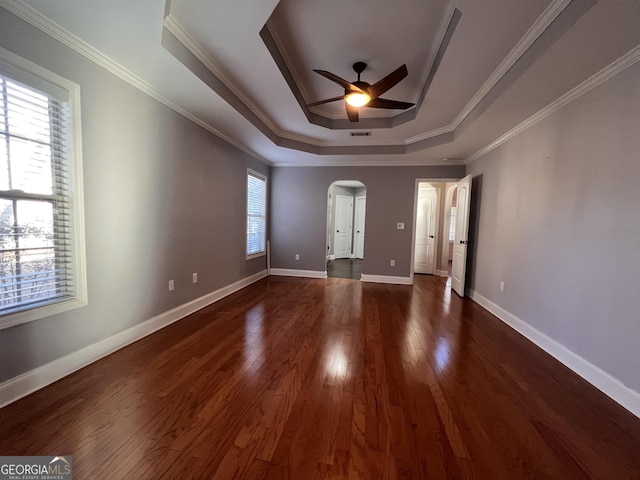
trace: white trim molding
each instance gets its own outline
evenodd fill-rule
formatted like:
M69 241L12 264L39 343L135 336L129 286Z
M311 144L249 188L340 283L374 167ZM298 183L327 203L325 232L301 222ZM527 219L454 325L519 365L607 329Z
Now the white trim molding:
M448 270L436 270L435 275L436 275L440 277L448 277L449 275L449 274Z
M465 163L468 164L480 158L546 118L557 112L566 106L622 72L640 60L640 45L639 45L565 94L503 135L465 159Z
M92 46L56 23L30 6L19 0L0 0L0 7L5 8L12 13L88 59L169 108L179 114L230 144L268 165L273 165L270 161L248 147L242 142L236 140L217 129L199 117L186 110L150 84Z
M65 78L10 51L0 47L0 72L34 89L52 93L50 89L55 90L54 96L59 100L67 102L71 112L69 130L70 138L65 138L69 145L68 153L63 161L71 171L68 180L71 180L72 189L67 195L72 199L70 217L72 224L68 238L72 240L73 264L73 276L75 287L75 294L68 300L51 303L51 299L46 300L42 306L31 306L13 313L7 313L0 320L0 330L42 318L82 307L88 304L86 265L83 164L81 106L80 85Z
M327 278L327 272L323 271L301 270L293 269L271 268L269 274L275 276L286 276L297 277L312 278L323 279Z
M597 388L636 416L640 418L640 393L626 386L618 379L575 353L566 347L535 328L523 320L512 314L472 289L469 293L470 298L506 324L511 327Z
M406 139L405 143L410 144L430 138L434 137L441 134L453 132L460 126L465 119L491 90L524 54L539 37L567 6L571 0L553 0L537 19L534 23L489 77L468 103L463 108L449 125Z
M361 281L365 282L376 283L394 284L405 285L412 285L413 281L411 277L391 276L381 275L361 274Z
M264 270L179 306L84 348L6 381L0 384L0 408L5 406L58 380L118 350L159 330L267 276L268 271Z

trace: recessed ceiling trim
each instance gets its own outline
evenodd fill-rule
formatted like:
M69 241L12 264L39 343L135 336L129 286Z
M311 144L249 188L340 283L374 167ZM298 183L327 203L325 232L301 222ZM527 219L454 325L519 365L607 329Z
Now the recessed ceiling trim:
M163 45L180 61L240 113L277 146L320 155L379 155L412 153L443 144L452 142L464 127L463 123L473 114L474 118L484 110L498 90L503 91L516 79L518 71L528 67L537 57L530 52L542 52L542 48L535 48L541 36L555 37L566 30L584 13L591 7L596 0L577 1L573 0L554 0L540 16L515 47L451 124L404 140L388 140L356 144L344 142L338 145L279 129L269 118L254 105L249 106L242 101L246 96L239 96L227 84L230 80L222 81L216 77L216 71L222 71L200 46L187 35L176 36L165 27L163 31ZM332 119L312 112L308 109L302 92L298 89L295 79L266 23L260 32L261 37L310 122L329 128L339 125L349 130L383 128L382 123L390 122L401 116L363 119L355 126L346 119ZM441 40L441 47L446 47L460 18L458 10L454 9ZM182 46L165 44L170 34ZM529 51L529 61L520 63L519 69L514 69L518 62ZM171 28L177 31L178 22L170 23ZM439 51L440 59L445 51L440 47ZM561 16L566 18L558 22ZM548 46L548 41L542 43Z
M145 81L89 44L39 12L30 6L18 0L0 0L0 8L4 8L33 26L106 70L145 94L153 98L167 107L254 158L268 165L272 165L271 161L249 148L243 143L235 140L217 129L202 119L183 108Z
M465 163L468 164L478 159L548 117L557 112L566 106L622 72L636 63L640 60L640 45L639 45L624 55L577 86L506 133L465 159Z
M295 70L294 64L289 57L286 48L282 48L282 43L277 34L277 29L269 25L274 22L267 21L260 32L260 36L303 112L310 123L334 130L340 130L392 128L415 119L451 39L462 14L459 10L452 6L446 12L442 23L443 27L438 34L435 42L438 46L427 61L429 65L424 83L415 106L393 116L370 118L360 118L359 122L355 125L346 118L330 116L314 112L312 108L306 106L310 102L308 94L303 88L299 73Z
M346 159L324 158L319 158L311 160L295 161L281 161L274 163L273 167L325 167L329 166L342 167L365 167L414 166L430 166L443 167L441 159L431 159L427 158L421 159L410 159L405 157L392 161L367 157L360 159ZM463 161L449 162L443 166L450 167L466 167ZM464 176L464 170L460 177Z
M163 30L167 31L200 62L205 66L213 76L219 86L213 89L236 109L236 103L228 100L234 97L243 105L250 110L252 114L272 132L277 132L278 128L272 120L265 114L230 80L229 76L222 67L209 56L204 49L170 13L163 20ZM217 89L229 91L224 94ZM164 40L165 36L163 31L162 39ZM176 48L170 44L169 48ZM168 48L163 44L164 48Z
M487 80L460 112L451 124L438 130L452 131L458 128L461 124L522 56L538 39L549 26L564 10L573 0L554 0L543 12L516 45L509 53ZM432 137L436 131L430 131L407 139L406 142L410 144Z
M499 79L480 101L456 128L456 134L461 133L474 121L492 104L573 25L595 4L598 0L570 0L552 21L547 23L536 39L528 46L511 66ZM559 0L564 4L567 0Z
M114 74L134 87L243 151L267 164L277 166L298 166L302 163L278 162L271 162L250 149L246 145L227 136L203 120L185 110L149 84L102 53L31 7L17 0L0 0L0 5L58 41ZM627 54L505 134L467 158L464 162L469 163L479 158L538 122L559 110L568 104L619 73L640 60L640 47L637 47ZM347 161L335 159L320 159L302 162L306 166L341 165L381 166L391 164L388 160L367 157L361 160L357 159ZM547 27L555 18L549 13L556 9L561 13L571 0L554 1L524 37L535 37L533 41L537 39L532 32L544 17L549 17ZM444 127L419 136L413 137L404 143L405 151L414 151L409 144L439 136L453 135L453 131L446 132ZM434 161L429 159L419 160L402 160L390 162L396 165L433 165ZM283 135L294 135L287 132L278 132L274 138L285 139ZM340 154L346 152L332 152L332 154ZM328 145L320 145L321 149Z
M392 123L394 127L415 119L418 111L421 109L423 102L435 76L447 48L453 36L454 31L458 24L462 14L458 9L452 7L452 11L447 15L448 21L446 25L439 37L439 47L432 59L432 63L429 69L429 72L424 82L423 87L415 108L411 110L403 112L392 118Z

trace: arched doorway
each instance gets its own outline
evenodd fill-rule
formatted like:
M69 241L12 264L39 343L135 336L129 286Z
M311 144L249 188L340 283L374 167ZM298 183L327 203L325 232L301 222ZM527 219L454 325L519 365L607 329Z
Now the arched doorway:
M327 277L361 279L362 265L364 258L366 208L366 187L362 182L355 180L340 180L333 183L329 186L327 196L327 231L326 243Z

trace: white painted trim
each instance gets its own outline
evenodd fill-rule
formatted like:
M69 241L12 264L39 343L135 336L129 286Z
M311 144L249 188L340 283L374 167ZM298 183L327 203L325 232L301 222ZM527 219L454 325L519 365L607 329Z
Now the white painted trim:
M187 111L144 80L131 72L86 42L62 27L30 6L25 4L19 0L0 0L0 6L5 8L17 16L108 71L169 108L222 139L271 167L272 163L242 143L225 134L195 115Z
M488 311L548 353L636 416L640 418L640 393L626 386L618 379L570 350L566 347L509 312L472 289L469 293L469 297Z
M393 164L389 160L379 159L375 158L375 155L359 155L365 158L323 158L323 156L317 155L308 159L302 159L298 161L284 160L285 161L275 160L272 162L272 166L281 167L308 167L339 166L341 167L350 166L439 166L444 165L441 158L434 159L425 157L423 158L405 158L403 154L398 154L393 157ZM465 165L464 160L456 160L446 164L447 166L454 165Z
M543 12L496 69L449 125L438 129L411 137L405 140L404 144L410 144L424 140L438 135L455 131L465 119L490 91L513 66L566 7L572 0L554 0Z
M277 276L288 276L297 277L314 278L323 279L327 278L327 271L322 271L302 270L292 269L272 268L270 271L270 275Z
M365 282L376 283L395 284L408 285L412 285L413 281L412 277L389 276L381 275L361 274L361 281Z
M436 270L435 275L442 277L448 277L449 275L448 270Z
M10 77L38 90L42 88L37 84L42 81L47 85L60 89L60 93L68 103L71 113L69 156L68 160L72 173L72 198L71 215L72 227L71 231L75 292L74 298L54 303L47 303L39 307L32 307L12 313L8 313L0 318L0 330L56 314L86 306L88 302L86 271L86 256L85 241L83 173L81 103L80 86L73 82L10 51L0 47L0 70L9 69L7 73Z
M188 32L170 13L165 18L163 22L164 27L188 50L220 81L248 108L273 132L277 133L279 129L241 90L232 82L229 74L216 62L208 55L206 51Z
M335 255L331 254L330 256L329 254L329 260L335 260Z
M44 387L104 357L169 325L267 276L267 271L262 271L170 310L91 345L6 381L0 384L0 408Z
M640 45L639 45L588 79L559 98L500 137L465 159L465 163L468 164L478 159L536 124L546 118L557 112L566 106L592 90L625 70L640 60Z

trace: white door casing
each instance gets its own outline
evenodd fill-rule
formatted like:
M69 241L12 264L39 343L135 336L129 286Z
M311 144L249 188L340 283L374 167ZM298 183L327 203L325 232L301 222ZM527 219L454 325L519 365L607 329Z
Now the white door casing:
M433 274L435 270L435 259L436 239L438 203L438 190L429 185L424 185L420 184L419 188L417 206L415 243L414 273Z
M335 222L334 245L334 256L336 259L343 258L349 258L351 254L352 228L353 226L353 198L341 195L335 195Z
M365 227L366 197L363 196L355 198L355 221L354 244L354 254L355 258L362 259L364 258L364 249Z
M468 246L469 216L471 192L471 177L470 175L457 182L457 204L456 227L455 237L453 249L452 272L452 276L451 285L453 289L459 296L464 297L466 266L467 254Z

